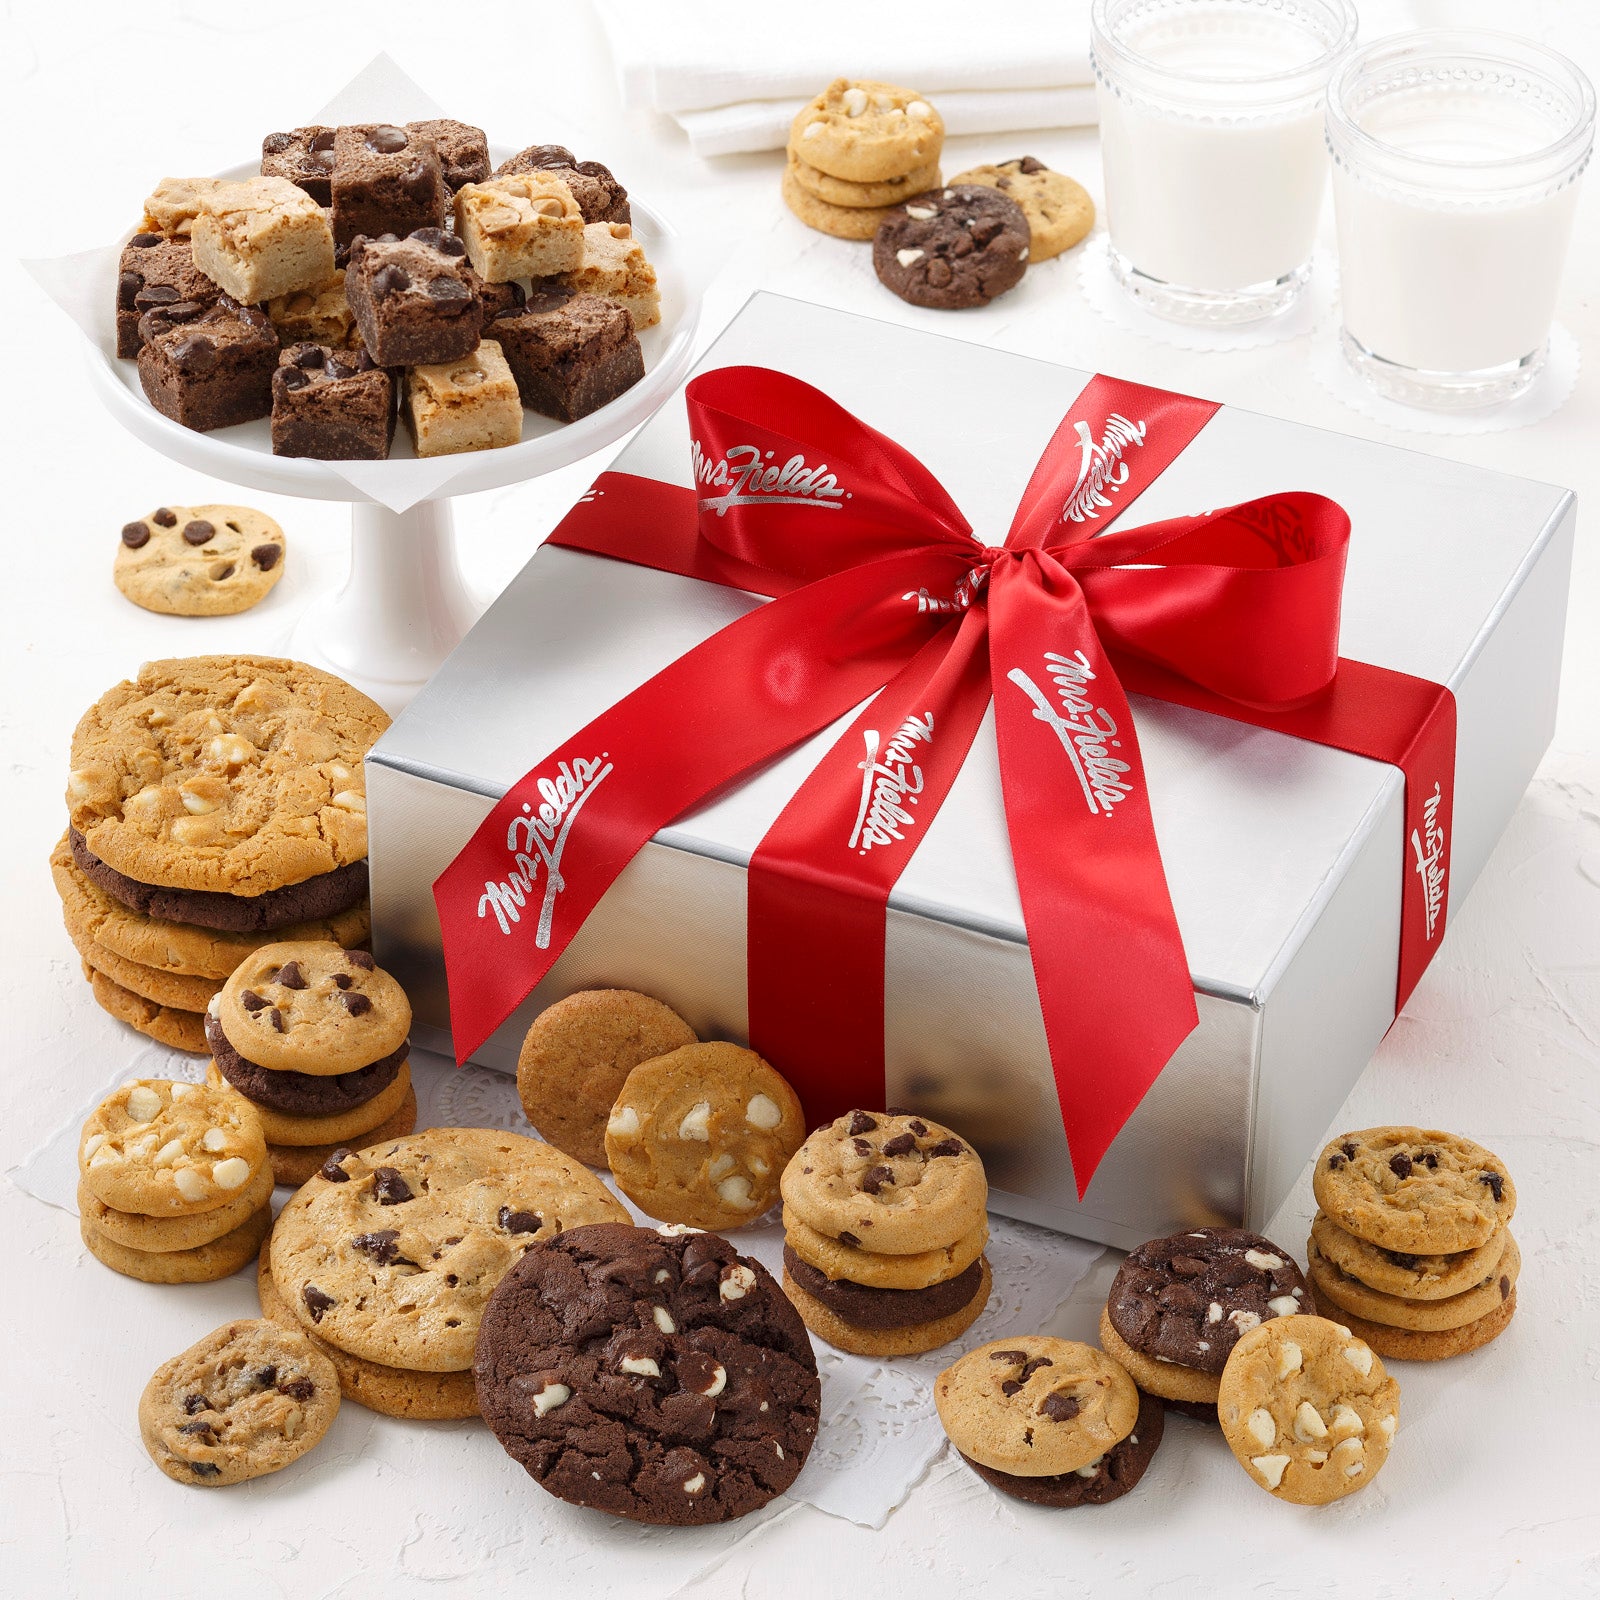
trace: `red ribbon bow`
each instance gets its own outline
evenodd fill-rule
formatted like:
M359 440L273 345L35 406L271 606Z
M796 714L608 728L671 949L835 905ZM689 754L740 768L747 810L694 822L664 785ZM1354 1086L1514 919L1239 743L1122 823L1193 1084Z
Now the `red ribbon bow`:
M695 490L608 472L549 541L776 596L681 657L566 742L511 789L436 883L458 1059L464 1062L540 981L619 872L655 833L715 791L859 707L860 711L795 794L750 861L748 982L751 1044L796 1082L814 1122L883 1098L884 929L888 894L960 770L992 699L1008 834L1067 1138L1080 1197L1106 1150L1197 1018L1190 976L1162 868L1127 689L1401 765L1420 888L1404 894L1397 1010L1432 955L1445 915L1444 852L1454 768L1454 700L1445 687L1337 657L1339 610L1350 522L1338 504L1312 493L1282 493L1196 517L1106 532L1207 424L1217 405L1102 377L1091 379L1044 451L1001 547L981 544L940 484L913 456L804 382L764 368L722 368L688 384Z

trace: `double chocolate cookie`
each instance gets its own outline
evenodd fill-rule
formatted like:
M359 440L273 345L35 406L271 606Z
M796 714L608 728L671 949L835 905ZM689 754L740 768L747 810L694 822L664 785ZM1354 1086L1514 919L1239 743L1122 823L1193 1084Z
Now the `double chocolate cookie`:
M546 1490L563 1499L645 1523L688 1525L730 1520L759 1508L794 1483L814 1442L821 1400L816 1363L801 1320L766 1271L717 1235L601 1224L570 1229L533 1246L500 1281L481 1319L474 1366L478 1397L486 1420L504 1447Z
M957 184L911 197L888 212L879 225L873 241L873 267L884 286L911 304L937 309L961 309L987 304L1022 281L1030 253L1030 229L1022 208L999 190L975 184Z

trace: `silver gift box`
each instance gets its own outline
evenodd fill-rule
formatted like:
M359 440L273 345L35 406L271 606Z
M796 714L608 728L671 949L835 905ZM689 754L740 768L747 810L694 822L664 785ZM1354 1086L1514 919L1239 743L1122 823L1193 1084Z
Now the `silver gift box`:
M1259 1225L1280 1203L1393 1019L1402 891L1411 892L1397 768L1136 696L1135 709L1159 839L1201 1018L1113 1145L1082 1202L1075 1195L1005 831L991 721L892 894L887 921L887 1100L959 1129L985 1156L995 1210L1120 1247L1204 1221ZM1574 522L1574 495L1561 489L1226 407L1127 515L1128 526L1298 488L1336 498L1353 518L1340 652L1449 685L1458 697L1459 735L1449 911L1458 911L1536 767L1553 729ZM540 758L680 654L762 601L742 592L563 549L541 548L367 758L375 952L411 994L419 1044L448 1052L449 1007L431 884L502 794ZM803 377L912 450L939 475L982 538L997 541L1044 446L1089 373L764 294L753 297L701 365L763 364ZM641 989L671 1004L705 1037L745 1039L745 870L753 849L843 722L659 834L622 874L542 984L474 1059L511 1072L531 1017L563 994L600 985ZM616 459L616 470L691 486L686 409L675 397ZM695 737L717 737L717 709L699 712Z

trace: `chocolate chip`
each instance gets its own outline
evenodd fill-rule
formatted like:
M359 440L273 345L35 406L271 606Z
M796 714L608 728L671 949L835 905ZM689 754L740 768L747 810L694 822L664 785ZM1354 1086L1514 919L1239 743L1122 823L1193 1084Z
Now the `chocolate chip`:
M297 991L307 988L307 980L298 962L290 961L280 968L276 981L283 987Z
M1046 1397L1039 1408L1041 1414L1054 1422L1063 1423L1070 1421L1077 1417L1081 1409L1079 1400L1074 1396L1059 1392L1054 1392Z
M180 1434L197 1437L207 1443L217 1443L216 1435L210 1423L206 1420L197 1418L196 1420L181 1425L178 1430Z
M171 353L174 364L187 373L202 375L214 369L219 357L213 341L206 336L197 334L185 337L174 346Z
M323 348L313 343L304 343L293 348L289 353L292 364L297 367L309 369L320 368L326 363L326 353Z
M1341 1170L1347 1163L1346 1159L1342 1154L1334 1153L1329 1156L1328 1163L1328 1170L1333 1171Z
M1045 164L1032 157L1028 156L1021 159L1018 164L1020 173L1031 174L1046 170Z
M374 1170L374 1192L379 1204L387 1206L408 1202L414 1198L413 1191L397 1169L385 1166Z
M265 998L255 991L246 989L240 993L240 1004L247 1013L255 1013L265 1008L268 1004Z
M369 1257L380 1265L388 1265L394 1262L398 1254L397 1245L399 1234L397 1230L379 1230L354 1236L351 1240L351 1247Z
M341 998L349 1014L354 1017L364 1015L372 1010L372 1001L366 996L358 992L348 991L342 993Z
M1397 1152L1390 1159L1388 1164L1391 1171L1396 1177L1403 1179L1407 1178L1411 1175L1413 1166L1410 1156L1403 1152Z
M1022 1381L1026 1382L1036 1370L1054 1365L1052 1358L1039 1356L1032 1358L1026 1362L1019 1376Z
M176 303L182 298L177 288L167 285L154 285L142 290L137 297L139 305L144 308L160 305L171 305Z
M195 1393L187 1396L182 1403L185 1415L192 1416L204 1410L212 1409L209 1400L201 1394Z
M152 513L150 520L163 527L171 527L175 525L177 520L176 514L168 508L162 506Z
M966 1153L964 1145L957 1139L951 1138L939 1142L930 1149L929 1155L936 1157L945 1156L959 1156Z
M206 1462L188 1462L189 1470L199 1477L215 1477L220 1476L221 1468L214 1463Z
M1417 1267L1419 1258L1413 1254L1391 1251L1384 1251L1383 1253L1391 1263L1403 1270L1410 1271Z
M286 1024L281 1011L274 1006L269 1013L274 1031L281 1034L286 1033Z
M915 1136L908 1132L896 1136L884 1144L882 1152L885 1156L894 1157L905 1155L913 1152L916 1148Z
M1011 180L1007 177L1001 177L996 180L995 188L1004 191L1009 190L1011 186Z
M277 380L281 388L290 392L298 391L310 385L313 380L307 372L291 365L280 370Z
M1357 1147L1353 1142L1347 1141L1340 1146L1342 1152L1347 1159L1353 1160L1357 1153Z
M464 301L471 299L471 290L457 278L441 275L431 280L426 287L428 296L436 302Z
M876 1130L878 1125L875 1119L864 1112L858 1110L852 1114L851 1119L846 1130L849 1135L858 1136Z
M1183 1277L1197 1277L1205 1274L1208 1269L1207 1262L1197 1257L1185 1255L1175 1255L1170 1262L1171 1271Z
M302 1289L302 1299L314 1323L319 1325L325 1312L337 1304L336 1299L308 1282Z
M970 235L975 244L982 246L989 245L1002 230L1004 226L1000 219L993 217L984 217L974 221L969 230Z
M1007 1379L1001 1383L1001 1391L1004 1395L1011 1396L1021 1391L1023 1384L1018 1379Z
M860 1238L853 1233L848 1231L842 1231L838 1236L838 1241L849 1246L859 1248L861 1244Z
M117 307L122 310L129 310L134 308L136 298L143 286L143 279L141 275L130 270L120 273L118 282Z
M990 1359L996 1361L1002 1361L1015 1364L1023 1364L1027 1361L1026 1353L1022 1351L1005 1350L991 1352Z
M877 1194L885 1184L891 1185L895 1182L892 1170L885 1165L879 1164L868 1169L861 1179L861 1186L869 1194Z
M370 149L379 154L393 154L405 150L409 141L404 129L391 125L382 125L371 130L367 135L366 143Z
M293 147L296 142L295 135L285 132L276 132L266 136L263 141L263 154L277 154Z
M340 973L331 974L331 980L338 989L346 990L351 987L353 980L348 974Z
M499 1208L497 1219L500 1227L506 1231L513 1234L537 1232L542 1225L542 1217L537 1213L525 1210L515 1211L508 1205L503 1205Z
M335 143L335 129L322 129L312 135L308 143L308 149L319 154L326 152L331 153Z
M266 543L255 547L251 551L251 560L260 571L266 572L275 567L282 553L282 548L274 543ZM349 981L345 974L339 974L335 977L345 977Z
M375 960L368 952L357 950L346 951L346 959L348 963L364 970L375 970Z
M146 525L142 522L130 522L121 529L122 543L131 549L139 549L149 542L151 535Z
M142 232L133 236L128 242L129 247L142 249L150 248L163 242L162 236L156 233Z
M872 1154L872 1148L868 1141L863 1138L856 1138L851 1143L856 1154L865 1157Z
M911 1132L918 1137L926 1136L929 1130L927 1125L919 1119L910 1122L909 1127Z
M303 1402L311 1399L315 1393L315 1383L310 1377L302 1376L278 1385L278 1392L292 1399Z
M1485 1172L1480 1175L1479 1181L1490 1189L1493 1198L1496 1203L1502 1202L1504 1191L1504 1179L1502 1175L1496 1172Z
M410 287L411 280L408 274L398 264L390 263L380 268L373 276L371 283L372 293L381 296L406 290Z
M1503 1302L1508 1298L1511 1291L1510 1279L1506 1276L1502 1276L1499 1281L1500 1290Z
M215 535L214 524L204 520L194 520L186 524L182 531L182 536L187 544L194 546L200 546L209 542Z
M354 1153L349 1149L341 1147L331 1153L318 1171L326 1181L338 1183L350 1181L350 1175L344 1171L341 1163Z
M1431 1171L1436 1170L1438 1165L1438 1158L1435 1152L1428 1150L1418 1153L1414 1160Z

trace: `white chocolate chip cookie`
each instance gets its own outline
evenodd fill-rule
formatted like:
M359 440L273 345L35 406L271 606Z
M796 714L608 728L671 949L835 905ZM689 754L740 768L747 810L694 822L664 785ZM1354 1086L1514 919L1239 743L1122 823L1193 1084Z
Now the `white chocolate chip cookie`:
M857 183L876 183L936 162L943 145L944 127L937 111L924 97L910 90L885 83L837 79L798 112L791 126L789 148L796 158L824 174Z

